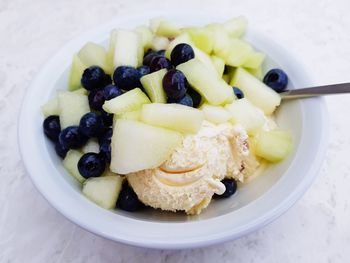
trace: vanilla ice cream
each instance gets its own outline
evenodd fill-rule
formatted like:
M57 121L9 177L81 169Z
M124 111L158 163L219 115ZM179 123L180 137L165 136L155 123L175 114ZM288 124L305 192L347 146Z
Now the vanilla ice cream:
M258 163L254 156L250 153L249 148L248 136L242 126L238 125L233 125L228 123L215 125L205 121L197 134L185 136L182 145L175 150L169 159L158 168L145 170L129 174L127 176L128 181L142 202L152 207L170 211L175 211L182 210L189 214L199 214L203 208L207 207L211 199L214 194L221 194L225 191L225 187L220 181L226 177L242 181L257 168Z

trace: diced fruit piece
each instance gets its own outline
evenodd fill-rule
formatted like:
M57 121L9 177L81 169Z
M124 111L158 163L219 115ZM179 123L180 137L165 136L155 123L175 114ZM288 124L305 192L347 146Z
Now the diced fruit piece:
M88 91L84 88L79 88L79 89L72 91L77 94L88 95Z
M59 112L58 99L59 98L55 97L51 99L41 107L41 110L45 117L52 115L59 115Z
M212 33L213 41L213 53L216 55L220 55L224 58L230 48L231 40L231 39L228 34L224 29L223 27L219 25L212 24L207 26L207 30Z
M61 145L66 149L75 149L79 148L85 144L88 138L80 132L79 127L77 126L70 126L68 127L63 129L60 133L58 138Z
M140 74L136 68L129 66L120 66L115 69L113 76L114 83L120 88L123 90L131 90L139 86Z
M152 46L153 34L151 30L148 27L144 26L140 26L136 28L135 27L135 32L136 32L140 35L144 51L145 52L151 48Z
M181 132L188 133L196 133L200 128L202 124L204 118L203 113L199 110L193 108L178 104L162 104L154 103L152 104L147 104L142 107L141 116L141 120L148 124L152 125L166 128Z
M174 103L183 105L191 107L194 107L194 103L192 97L188 94L185 95L185 96L180 99L175 100L171 99L168 98L167 103Z
M136 88L123 94L111 100L105 102L103 106L103 108L106 112L111 113L118 115L122 114L126 112L133 111L140 109L142 105L147 103L151 103L148 97L138 88Z
M165 20L161 20L158 25L157 29L156 30L156 35L160 36L171 37L175 37L181 33L181 31L178 27L174 25L170 22Z
M242 66L252 52L254 52L251 46L246 42L240 39L231 39L229 45L227 49L222 49L217 55L225 60L225 64L229 65L230 66L237 67Z
M228 122L231 118L231 114L226 110L222 107L218 106L213 106L206 104L205 104L201 106L201 110L202 110L204 114L204 118L208 121L217 124Z
M80 159L83 155L84 154L79 151L75 150L69 150L66 155L66 156L62 162L66 170L77 180L81 183L85 182L85 178L80 175L78 168L78 163Z
M56 142L58 141L58 137L61 130L59 117L55 115L51 115L46 118L43 123L43 129L44 133L51 141Z
M101 68L97 66L90 66L90 67L84 70L81 80L81 83L84 88L90 91L96 89L103 88L103 87L105 83L106 76L104 70Z
M174 69L170 69L165 75L162 82L162 86L168 98L171 99L175 100L180 99L186 94L188 84L186 79L184 75L181 71Z
M287 157L291 150L293 145L292 135L288 132L279 130L274 130L270 131L262 131L256 136L255 150L255 154L271 162L277 162L282 160Z
M111 69L108 64L107 61L107 53L104 47L101 46L97 44L90 42L88 42L81 48L77 55L82 63L87 67L92 66L98 66L102 68L105 72L111 73Z
M189 45L184 43L179 43L181 44L176 45L173 49L170 56L171 58L171 63L175 66L176 66L189 60L194 58L195 56L193 48Z
M79 125L80 119L85 113L90 112L89 104L87 96L84 95L66 91L58 91L58 99L59 113L61 128L63 129L69 126L74 125Z
M163 78L167 71L166 69L162 69L157 71L150 74L144 76L140 78L141 83L152 102L162 103L166 103L166 96L163 87L162 82Z
M211 56L211 59L214 66L217 72L219 77L222 77L225 69L225 62L222 58L215 56Z
M90 178L84 182L82 191L85 196L98 205L106 209L113 209L116 205L117 200L122 187L123 177L116 175L112 176L106 176L95 178Z
M142 59L143 55L140 58L141 48L143 50L143 45L142 40L139 34L135 32L126 30L117 30L115 33L114 59L114 68L121 66L127 66L136 67L140 66L142 62L140 59Z
M264 83L271 88L277 92L282 92L286 89L288 82L288 77L286 73L283 70L279 69L271 69L271 70L267 72L263 80Z
M190 44L188 45L193 46L193 43L192 43L190 38L188 34L187 33L183 33L178 36L173 40L170 43L166 49L165 54L165 55L169 60L171 57L171 53L174 48L179 44L183 43Z
M195 27L191 27L189 28L184 28L183 31L187 33L190 36L191 40L195 45L197 47L204 52L208 54L210 54L211 53L213 49L214 43L213 35L211 31L206 29L207 28Z
M202 62L195 58L185 63L178 65L177 69L183 72L191 86L199 92L210 104L215 105L219 105L225 103L229 99L233 98L232 88L220 78L218 77L217 73L212 71L205 66Z
M78 89L81 85L81 78L84 71L87 67L87 66L82 63L79 57L78 57L76 53L73 57L72 64L70 69L69 82L69 90L72 91Z
M100 176L104 172L105 168L105 161L103 157L99 154L90 152L83 155L80 159L78 163L78 169L80 174L85 178L96 177Z
M166 57L162 56L155 56L152 60L150 64L150 70L151 72L155 72L162 69L169 69L173 68L173 67L170 62Z
M255 105L264 111L264 113L268 115L273 113L277 106L279 106L281 101L280 95L245 70L241 68L238 68L235 73L233 78L230 84L241 89L244 93L245 97Z
M152 41L152 49L156 51L163 50L167 49L169 45L170 40L166 37L160 36L155 36Z
M263 53L259 52L251 52L247 57L245 61L242 66L247 68L251 68L255 69L261 67L262 64L265 58L265 56Z
M259 67L254 69L252 68L246 68L247 71L261 81L262 81L263 77L263 74L262 67ZM231 77L230 80L232 79Z
M87 143L83 146L81 150L84 154L87 153L91 152L94 153L99 153L99 145L98 141L94 138L90 138L92 139L89 139Z
M150 169L160 166L172 153L174 149L180 145L182 141L182 137L180 133L134 121L128 120L117 120L113 133L112 140L112 159L110 167L111 171L121 174L126 174L146 169Z
M149 20L149 26L152 32L155 34L162 20L163 21L166 19L162 17L156 17Z
M253 135L254 134L264 125L265 121L265 119L263 113L246 99L244 97L243 99L237 100L232 103L225 106L225 109L229 111L232 117L233 122L241 124L247 131L249 135Z
M225 186L225 192L222 194L220 195L216 194L215 193L213 197L216 198L227 198L232 196L237 190L237 184L236 180L232 179L224 179L220 182L223 183Z
M108 65L111 70L112 73L114 69L114 58L115 48L116 36L118 31L117 29L113 29L110 34L108 47L106 55L106 60Z
M228 32L231 37L241 37L244 33L246 29L247 25L247 20L245 17L241 16L231 19L223 24L223 28Z
M133 120L137 121L140 120L141 116L141 110L136 110L134 111L126 112L120 115L116 116L115 115L114 123L117 120L122 119L129 120Z
M144 207L144 205L138 198L138 197L134 191L129 185L126 181L123 185L118 199L117 206L119 208L126 211L133 212L139 210Z

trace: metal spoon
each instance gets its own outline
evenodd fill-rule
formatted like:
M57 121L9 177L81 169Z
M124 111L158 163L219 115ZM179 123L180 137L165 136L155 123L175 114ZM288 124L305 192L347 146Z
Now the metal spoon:
M342 84L337 84L320 86L308 88L298 89L292 90L288 90L284 92L280 93L282 99L286 100L288 99L305 98L318 96L327 95L341 94L346 93L350 93L350 83L340 83Z

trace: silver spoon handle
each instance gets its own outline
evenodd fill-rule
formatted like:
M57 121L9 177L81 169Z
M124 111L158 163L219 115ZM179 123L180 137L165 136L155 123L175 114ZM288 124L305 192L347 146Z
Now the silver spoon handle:
M338 94L349 93L350 93L350 83L340 83L342 84L337 84L321 86L307 88L291 90L288 90L284 92L280 93L282 99L289 99L304 98L317 96Z

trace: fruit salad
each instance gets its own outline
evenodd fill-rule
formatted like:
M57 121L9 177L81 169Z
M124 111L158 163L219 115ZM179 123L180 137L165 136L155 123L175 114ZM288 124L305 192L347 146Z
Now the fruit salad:
M247 23L245 18L237 17L226 22L209 24L202 27L179 27L162 18L151 19L149 26L140 26L134 29L112 29L107 47L91 42L87 43L73 56L67 90L61 90L42 107L44 133L53 144L56 152L67 171L81 186L83 194L102 208L135 211L148 207L175 212L181 211L190 215L201 213L210 203L212 199L224 199L234 196L240 185L255 174L263 164L280 162L287 157L292 147L292 139L289 132L279 129L274 119L274 112L281 102L279 92L286 90L288 78L283 69L271 69L265 74L263 67L265 55L243 39Z

